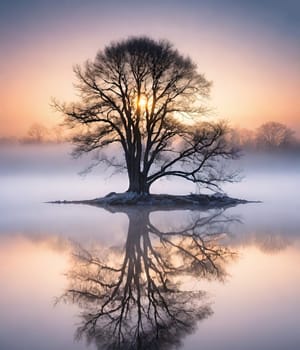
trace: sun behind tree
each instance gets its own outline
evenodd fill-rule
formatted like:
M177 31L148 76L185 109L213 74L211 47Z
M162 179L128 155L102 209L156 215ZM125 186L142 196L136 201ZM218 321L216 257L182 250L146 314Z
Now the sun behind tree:
M147 108L151 108L151 105L150 107L149 102L146 96L142 95L136 100L136 107L139 107L141 109Z
M78 155L96 150L101 150L113 144L120 144L129 181L128 191L140 194L149 194L150 187L156 181L166 176L176 176L210 188L217 188L221 182L233 180L234 176L224 170L222 159L235 158L237 153L226 141L227 127L225 122L204 122L201 117L207 110L205 103L210 91L211 83L201 74L197 72L197 68L190 58L182 55L167 41L156 41L146 37L134 37L110 44L103 51L99 51L94 61L87 61L83 67L76 66L74 70L78 80L77 88L82 99L78 102L69 104L55 104L56 109L62 112L68 125L78 129L78 133L72 138L76 146L74 153ZM188 115L192 122L183 123ZM113 164L109 159L104 158L109 164Z

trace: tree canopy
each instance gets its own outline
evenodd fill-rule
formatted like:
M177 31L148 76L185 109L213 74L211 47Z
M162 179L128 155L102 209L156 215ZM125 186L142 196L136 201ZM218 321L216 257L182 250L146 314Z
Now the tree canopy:
M72 139L76 146L74 154L78 155L96 150L102 150L112 144L119 144L128 176L129 183L128 192L149 193L150 186L159 179L166 176L176 176L205 186L217 188L220 182L233 180L234 175L224 171L221 160L235 157L237 153L226 141L227 125L223 122L206 122L201 118L207 110L205 100L209 95L211 84L203 74L198 73L197 68L190 58L182 55L166 40L156 41L147 37L135 37L113 43L99 51L93 61L88 61L82 66L77 65L74 69L77 79L77 88L80 93L80 100L70 104L55 103L55 107L64 114L67 124L78 131ZM106 154L101 160L112 166L120 165Z
M289 128L284 124L277 122L272 121L262 124L257 130L256 140L258 146L269 149L274 149L287 147L293 145L295 142L294 135L294 131Z

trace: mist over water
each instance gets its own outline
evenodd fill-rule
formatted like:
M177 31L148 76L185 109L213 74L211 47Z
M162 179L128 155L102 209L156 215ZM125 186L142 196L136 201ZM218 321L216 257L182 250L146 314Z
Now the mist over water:
M133 220L140 217L141 213L132 215L125 212L112 213L100 208L82 205L61 205L45 204L48 200L88 199L102 196L112 191L121 192L127 189L127 181L124 173L113 176L101 167L84 177L78 175L90 162L89 158L73 160L70 156L71 148L67 145L16 145L0 147L0 282L1 286L0 301L1 312L0 347L7 350L42 349L97 349L97 337L89 339L90 345L86 345L84 333L80 341L73 342L76 325L81 322L80 313L86 311L75 304L60 303L53 309L53 300L64 292L69 283L64 274L72 269L72 253L79 245L99 257L114 254L121 260L125 249L125 243L130 234L139 236L145 232L131 232ZM245 177L240 183L223 185L224 190L229 196L263 202L236 206L218 214L213 211L187 211L179 210L171 212L158 211L147 213L146 217L158 232L183 231L198 219L220 214L222 219L212 225L203 225L200 233L220 234L217 244L236 252L235 258L223 265L226 272L223 281L213 278L207 279L188 273L180 277L184 282L180 289L194 288L206 293L206 297L199 300L202 312L204 306L210 309L195 321L192 334L183 331L178 343L182 349L199 349L200 342L203 349L299 349L300 339L298 328L300 320L299 316L300 274L297 268L300 262L300 220L299 211L300 155L296 154L246 154L235 166L242 168ZM196 190L193 185L171 179L162 181L153 187L153 192L184 194ZM151 232L150 236L154 247L161 250L164 246ZM176 344L164 344L165 348L170 349ZM172 242L176 242L180 237L176 236ZM141 220L139 228L145 227Z

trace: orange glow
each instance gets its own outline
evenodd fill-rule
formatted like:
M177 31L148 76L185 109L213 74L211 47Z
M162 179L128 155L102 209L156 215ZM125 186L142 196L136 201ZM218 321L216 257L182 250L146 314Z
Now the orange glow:
M138 99L137 97L135 104L137 108L138 107L143 110L147 107L148 107L148 99L145 95L141 95Z
M20 289L24 298L29 295L42 294L48 294L52 293L51 298L60 286L63 284L64 280L63 274L66 269L68 262L68 258L67 254L62 254L62 248L60 242L50 238L43 241L37 242L29 240L23 237L15 237L1 242L0 249L0 278L3 294L12 297L12 290L17 293Z
M281 48L274 37L272 42L267 38L256 38L252 45L244 42L242 37L236 33L224 32L220 38L220 31L211 30L207 37L207 31L197 27L197 43L193 42L194 32L187 26L185 31L179 31L170 22L163 26L169 30L156 29L158 32L149 31L148 35L157 38L168 38L180 52L190 56L197 65L200 73L204 73L207 79L213 82L209 106L213 111L212 115L228 119L233 126L237 125L247 128L255 128L267 121L272 120L285 123L289 126L300 129L300 101L298 94L300 83L298 56L291 50ZM0 136L24 136L31 124L37 122L51 128L61 120L61 116L50 108L51 96L66 102L76 100L76 91L72 85L75 81L72 66L77 63L82 64L87 59L93 59L97 51L114 40L132 35L131 29L124 33L124 27L116 28L116 33L111 33L109 23L103 22L108 27L101 29L104 34L102 42L94 33L99 32L89 27L77 32L60 27L58 31L66 33L64 38L57 35L36 36L24 51L19 48L3 57L0 63L1 84L0 89L1 102L0 109ZM140 108L150 107L146 97L141 97L139 104ZM66 49L66 42L70 43Z
M144 108L146 107L148 102L146 96L142 95L140 98L138 103L140 108Z

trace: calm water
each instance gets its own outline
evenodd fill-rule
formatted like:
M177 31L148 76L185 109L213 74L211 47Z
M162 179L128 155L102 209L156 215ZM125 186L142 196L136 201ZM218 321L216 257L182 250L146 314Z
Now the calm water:
M292 158L247 158L241 162L247 176L243 182L225 188L230 195L250 199L261 199L264 203L243 205L225 210L187 211L126 210L112 213L100 208L80 205L50 205L42 202L53 199L88 198L102 195L114 189L121 190L127 188L121 176L111 179L99 172L82 179L76 173L83 165L69 160L65 149L49 147L42 150L30 149L8 149L0 151L0 287L0 350L65 349L106 349L118 346L123 349L137 347L144 349L171 349L177 346L181 349L256 349L263 350L284 349L295 350L300 348L300 212L300 165ZM191 187L182 183L159 183L155 189L176 193L193 191Z

